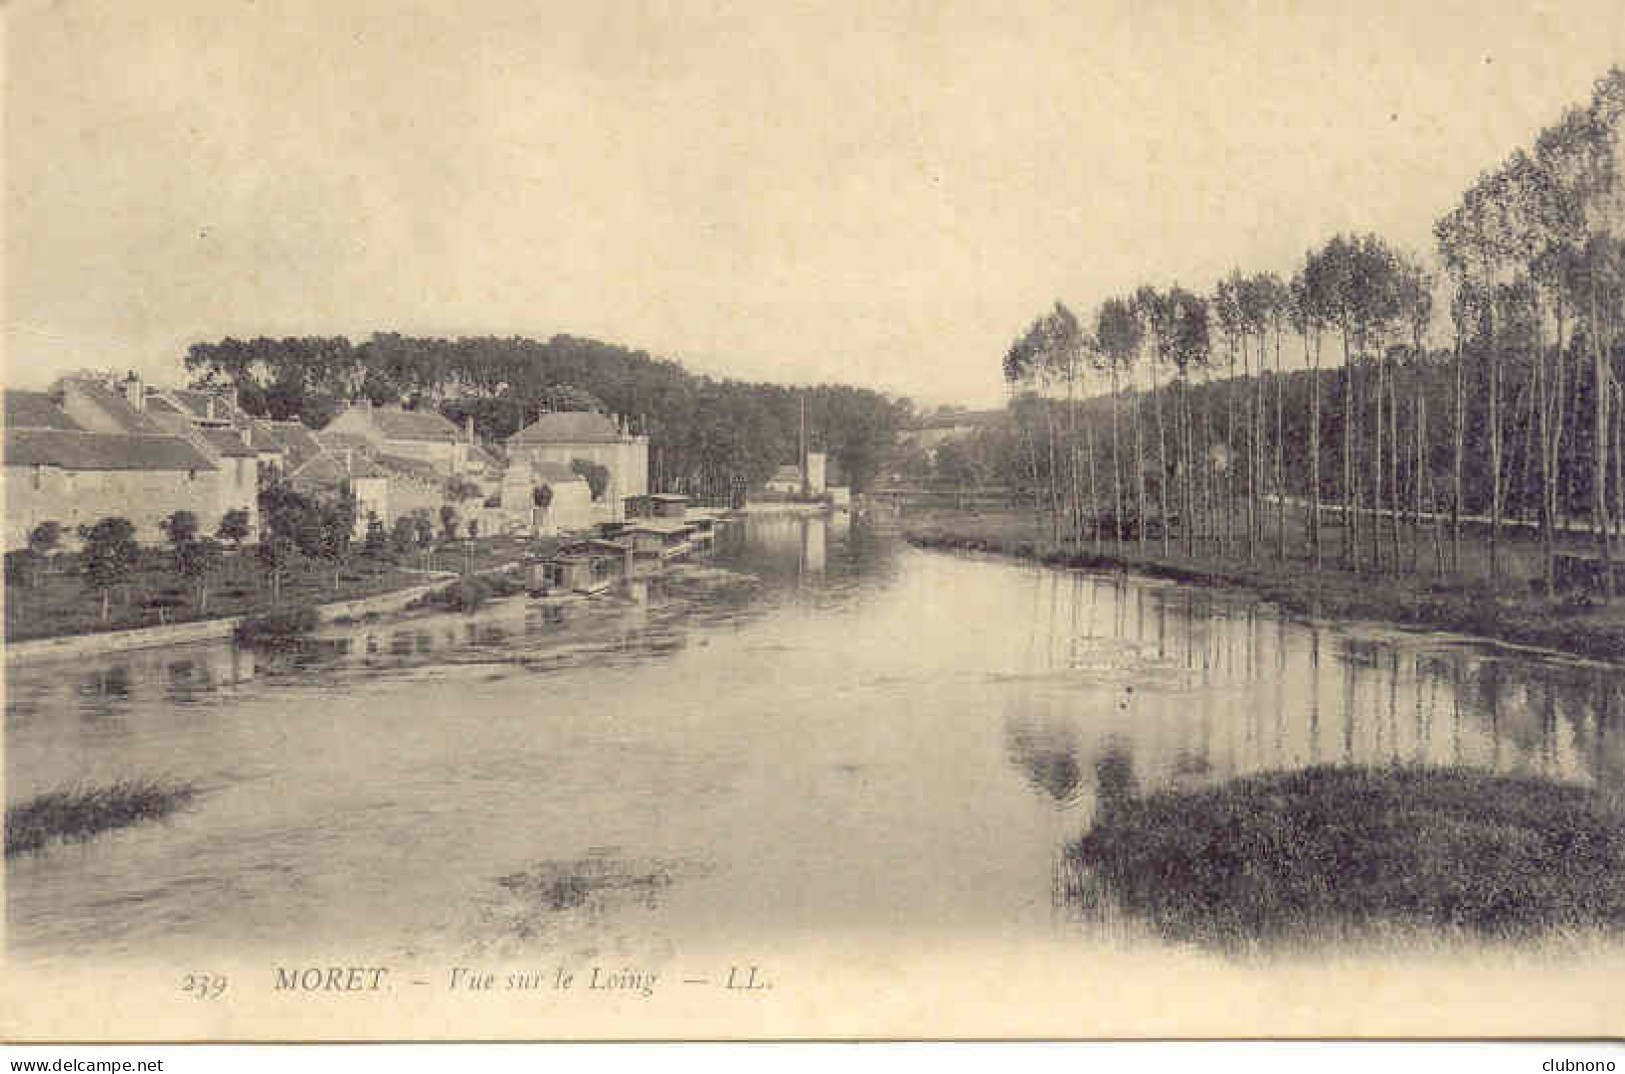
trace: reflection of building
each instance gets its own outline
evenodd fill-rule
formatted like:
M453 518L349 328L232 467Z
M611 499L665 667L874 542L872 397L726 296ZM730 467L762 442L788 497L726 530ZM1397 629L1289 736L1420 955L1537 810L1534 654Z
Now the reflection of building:
M802 526L802 570L806 573L823 573L826 567L827 531L822 519L805 519Z
M506 441L511 463L523 459L535 464L551 463L568 467L577 459L603 466L609 475L607 485L597 500L597 509L605 518L618 516L625 498L645 494L648 490L648 437L627 432L624 425L603 414L590 411L570 411L544 414Z

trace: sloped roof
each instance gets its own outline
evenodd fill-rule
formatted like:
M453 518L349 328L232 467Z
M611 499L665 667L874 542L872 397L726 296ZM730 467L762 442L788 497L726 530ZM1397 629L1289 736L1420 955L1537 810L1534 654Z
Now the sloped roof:
M623 437L613 421L603 414L589 411L570 411L543 414L534 422L508 439L509 444L542 444L611 443L620 441Z
M252 446L258 453L267 453L271 452L286 453L286 449L276 437L270 423L262 418L247 417L247 424L251 431Z
M371 456L376 452L376 444L361 434L323 430L313 434L318 443L329 450L340 451L348 449Z
M386 439L442 441L456 439L460 434L459 428L437 412L423 410L409 411L394 407L373 407L370 412L372 420Z
M297 421L278 422L269 421L262 423L275 442L281 446L286 454L286 466L291 471L297 469L311 458L322 453L323 449L312 430Z
M146 400L147 413L165 416L178 416L190 421L191 416L186 410L178 404L161 395L152 395Z
M160 470L164 471L215 470L216 466L193 445L178 437L163 435L130 435L72 430L7 428L5 435L5 461L8 466L54 466L69 470L104 471L127 470Z
M237 409L231 395L196 389L149 389L148 406L152 405L156 400L167 398L180 406L195 420L230 421L234 416ZM214 405L214 415L210 417L209 409L211 401Z
M88 399L125 433L144 435L165 435L166 431L156 421L132 407L122 394L100 382L88 379L71 378L61 382L66 390L75 391Z
M379 453L374 460L385 471L409 477L428 483L438 485L444 481L444 475L433 465L418 459L384 453Z
M289 477L297 484L338 485L348 480L381 479L389 477L387 471L363 456L352 454L347 463L343 456L324 453L310 459Z
M258 453L255 449L244 443L240 431L228 428L205 428L197 430L199 434L225 457L256 457Z
M4 419L7 429L46 429L75 430L81 428L60 407L49 393L36 391L6 390L4 394Z
M503 464L496 455L482 445L476 443L470 446L469 453L470 460L489 467L499 467Z
M779 481L783 481L787 480L800 482L802 476L799 467L792 465L783 465L779 466L770 480Z

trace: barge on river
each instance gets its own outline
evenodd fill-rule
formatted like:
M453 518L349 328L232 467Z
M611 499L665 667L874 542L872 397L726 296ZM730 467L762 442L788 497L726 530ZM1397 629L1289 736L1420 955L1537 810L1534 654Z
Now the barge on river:
M659 573L668 563L713 550L720 528L736 520L727 515L705 510L689 511L686 497L674 494L659 494L627 499L628 520L600 524L596 536L569 538L531 558L531 588L594 595L605 591L620 582Z

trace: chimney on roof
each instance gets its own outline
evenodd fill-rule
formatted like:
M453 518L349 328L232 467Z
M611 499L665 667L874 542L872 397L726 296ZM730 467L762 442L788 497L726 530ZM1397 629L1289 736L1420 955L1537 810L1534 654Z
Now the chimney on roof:
M474 420L471 413L465 416L465 422L466 440L471 445L475 443L475 435Z
M122 387L123 394L128 404L137 411L145 411L145 388L139 375L135 371L130 371L123 382Z
M244 446L252 446L252 427L249 425L245 425L239 430Z
M353 448L346 448L344 452L344 461L346 474L353 473Z

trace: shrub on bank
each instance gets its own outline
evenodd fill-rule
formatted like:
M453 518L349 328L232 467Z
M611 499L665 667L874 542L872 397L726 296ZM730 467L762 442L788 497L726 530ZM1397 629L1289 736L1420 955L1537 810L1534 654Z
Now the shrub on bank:
M239 644L262 647L281 647L290 645L316 628L319 621L316 609L310 606L291 606L244 617L234 630L234 637Z
M491 600L516 595L526 591L522 582L505 574L470 575L424 595L409 606L414 609L441 608L452 611L471 613Z
M5 856L41 851L51 840L83 841L100 832L124 827L146 820L161 818L189 804L196 796L196 788L188 784L173 784L144 780L124 780L107 787L52 791L6 808Z
M1073 898L1109 898L1168 938L1227 948L1254 942L1357 932L1376 926L1424 926L1508 939L1560 927L1625 928L1625 814L1593 791L1580 786L1452 768L1325 766L1250 777L1195 792L1163 792L1106 806L1089 832L1068 850Z

